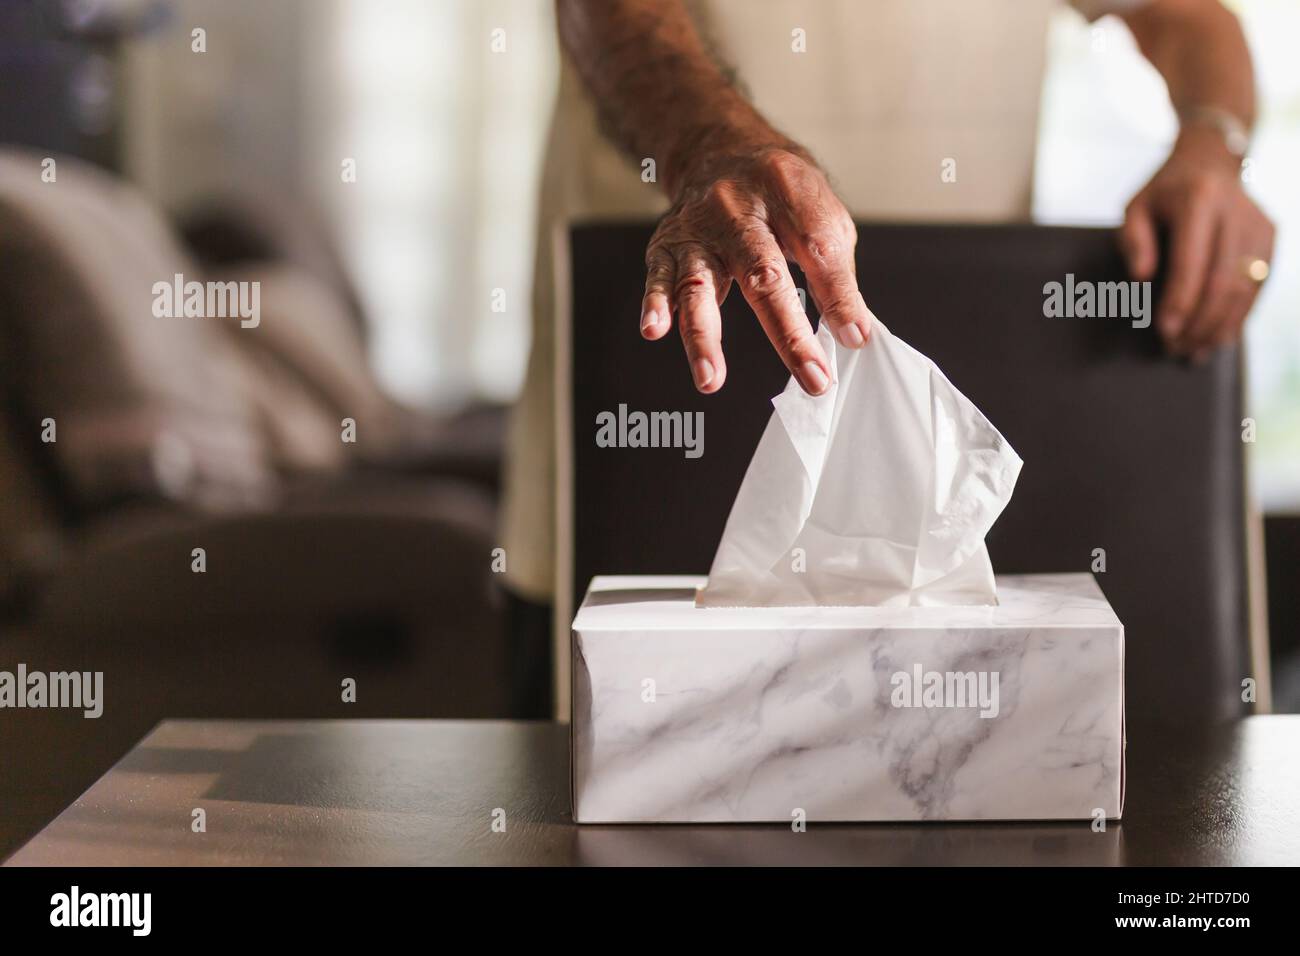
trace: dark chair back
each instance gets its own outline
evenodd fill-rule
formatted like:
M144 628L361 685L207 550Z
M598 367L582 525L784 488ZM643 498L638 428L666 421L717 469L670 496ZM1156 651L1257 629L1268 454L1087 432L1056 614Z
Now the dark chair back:
M1129 733L1148 722L1206 722L1241 713L1241 680L1249 675L1241 382L1237 352L1221 352L1199 369L1163 356L1154 326L1138 330L1125 318L1046 318L1044 287L1047 282L1128 280L1110 230L1024 226L861 225L856 267L868 306L895 332L931 358L1006 436L1025 461L1015 495L987 539L998 572L1089 571L1102 550L1106 569L1096 576L1125 627ZM572 530L574 607L595 573L706 573L747 464L788 376L741 296L734 291L723 308L728 380L719 394L705 397L694 392L677 334L650 345L637 333L647 226L587 225L572 232ZM672 448L601 448L595 440L597 414L629 410L705 411L704 454L695 460Z

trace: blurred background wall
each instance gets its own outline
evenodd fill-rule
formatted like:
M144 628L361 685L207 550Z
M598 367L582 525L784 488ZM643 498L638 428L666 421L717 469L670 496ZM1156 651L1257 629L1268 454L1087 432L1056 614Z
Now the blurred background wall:
M222 0L176 0L169 30L126 47L122 74L126 171L169 208L180 208L208 194L237 192L259 184L300 196L327 209L371 317L373 355L380 377L401 399L444 408L468 397L509 399L519 388L528 346L528 308L537 184L555 77L556 44L551 4L542 0ZM208 31L203 69L195 69L189 34L195 26ZM493 289L505 289L505 312L491 311ZM343 160L355 160L356 181L342 182Z

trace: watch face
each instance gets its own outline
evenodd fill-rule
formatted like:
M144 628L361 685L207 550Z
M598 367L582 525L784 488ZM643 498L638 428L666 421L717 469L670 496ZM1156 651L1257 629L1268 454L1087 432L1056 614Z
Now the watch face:
M1187 123L1196 123L1211 126L1218 131L1223 138L1226 147L1231 154L1239 158L1244 157L1249 147L1249 133L1244 123L1229 111L1214 107L1203 106L1190 109L1180 114L1180 118Z
M1228 149L1233 155L1240 157L1244 157L1247 151L1249 144L1249 136L1242 130L1238 129L1224 130L1225 141Z

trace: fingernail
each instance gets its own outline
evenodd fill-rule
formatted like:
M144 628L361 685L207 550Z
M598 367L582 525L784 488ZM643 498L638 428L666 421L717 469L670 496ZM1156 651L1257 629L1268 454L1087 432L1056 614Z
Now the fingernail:
M707 387L714 377L715 372L713 364L707 359L701 358L695 361L693 365L693 373L696 387L700 389Z
M820 395L825 391L829 381L824 371L816 362L808 361L802 367L804 388L811 394Z
M643 313L640 323L640 328L643 333L655 327L659 324L659 320L658 313L652 308L647 308Z
M1158 327L1161 332L1166 335L1172 335L1177 333L1183 324L1181 316L1176 313L1166 313L1159 318Z
M864 343L864 337L856 324L849 324L842 327L838 330L838 338L841 344L852 349L860 348Z

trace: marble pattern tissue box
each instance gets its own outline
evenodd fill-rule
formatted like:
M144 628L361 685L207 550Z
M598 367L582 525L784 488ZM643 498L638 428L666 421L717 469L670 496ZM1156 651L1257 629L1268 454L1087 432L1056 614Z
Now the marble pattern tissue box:
M998 575L998 606L697 608L693 599L704 578L675 576L595 577L572 626L572 782L574 819L580 823L691 822L1078 820L1121 817L1124 793L1123 627L1089 574Z

